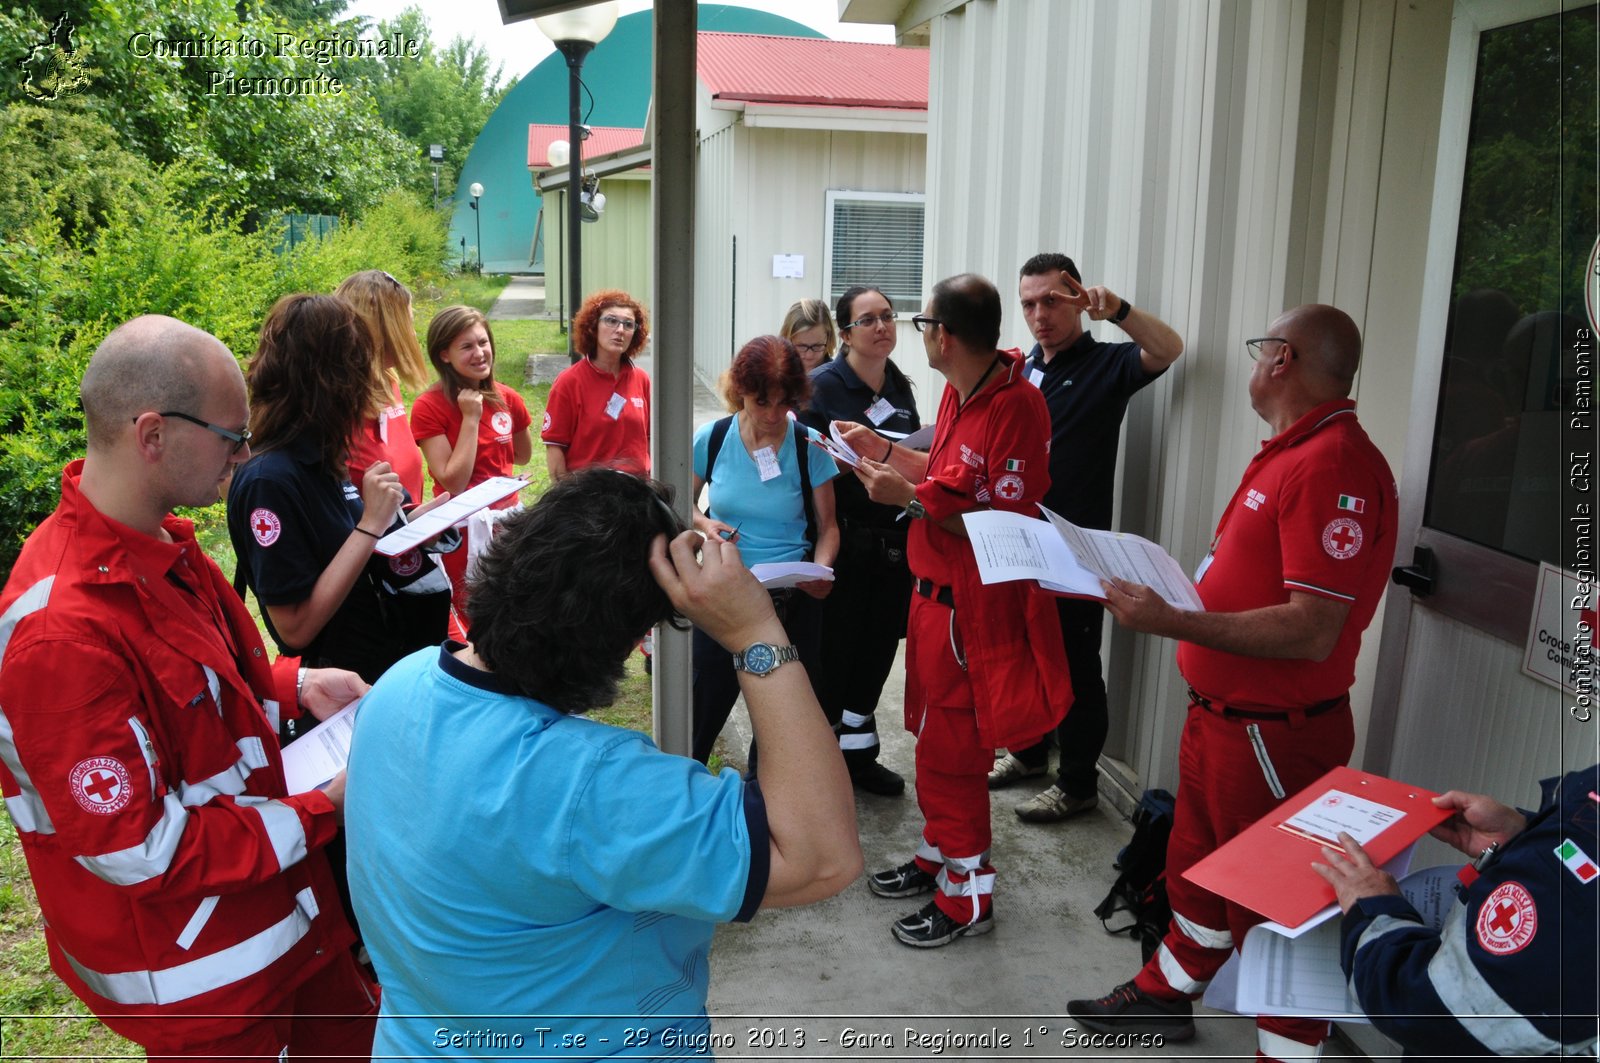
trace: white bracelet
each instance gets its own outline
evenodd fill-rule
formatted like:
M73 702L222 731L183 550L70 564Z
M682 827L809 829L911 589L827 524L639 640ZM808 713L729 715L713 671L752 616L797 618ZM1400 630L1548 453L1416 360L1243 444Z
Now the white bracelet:
M296 693L296 703L298 707L301 703L306 676L308 670L304 667L300 667L297 672Z

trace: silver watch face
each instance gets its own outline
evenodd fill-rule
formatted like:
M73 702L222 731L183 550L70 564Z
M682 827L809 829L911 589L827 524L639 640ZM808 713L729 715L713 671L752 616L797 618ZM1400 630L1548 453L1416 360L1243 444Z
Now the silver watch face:
M764 643L755 643L744 651L744 669L754 675L764 675L772 671L777 665L777 656L773 647Z

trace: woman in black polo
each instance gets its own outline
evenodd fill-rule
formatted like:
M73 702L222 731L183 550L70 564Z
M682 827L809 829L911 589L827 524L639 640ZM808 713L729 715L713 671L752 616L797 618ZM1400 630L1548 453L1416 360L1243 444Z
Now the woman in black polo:
M376 461L365 470L359 487L347 477L348 446L366 411L371 388L372 336L352 306L339 297L301 294L283 297L269 313L246 378L251 392L252 458L235 472L228 496L228 528L244 579L257 596L268 630L281 652L302 656L306 665L348 668L371 682L399 658L442 637L442 631L417 632L403 618L431 579L442 604L448 601L448 583L431 555L416 550L391 558L374 553L375 543L394 523L407 494L388 462Z
M854 475L836 478L836 509L841 539L834 592L823 604L821 666L814 680L821 705L838 730L841 749L856 788L889 797L904 792L904 778L880 763L875 711L905 629L911 585L905 554L906 530L898 509L871 501ZM904 436L921 426L910 380L891 361L897 330L895 311L881 289L860 286L847 289L837 302L836 318L843 345L837 356L811 371L812 394L805 421L825 434L831 420L851 421ZM880 460L881 452L862 456Z

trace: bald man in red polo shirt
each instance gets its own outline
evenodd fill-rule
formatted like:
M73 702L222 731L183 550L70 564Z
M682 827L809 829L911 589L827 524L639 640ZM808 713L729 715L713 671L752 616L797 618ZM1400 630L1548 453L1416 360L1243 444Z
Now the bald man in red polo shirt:
M1145 586L1118 581L1104 585L1111 615L1128 629L1179 639L1178 665L1191 690L1179 755L1179 795L1167 857L1167 884L1174 918L1160 948L1137 976L1098 999L1069 1001L1068 1013L1096 1032L1159 1033L1169 1042L1193 1037L1192 1002L1260 917L1186 881L1183 871L1351 755L1355 736L1348 695L1360 641L1383 594L1395 547L1398 491L1386 461L1358 424L1350 394L1360 358L1361 334L1347 314L1329 305L1305 305L1281 314L1262 338L1246 341L1255 363L1248 383L1253 408L1273 429L1220 518L1211 549L1195 575L1205 612L1177 611ZM1258 1019L1258 1059L1314 1056L1329 1030L1325 1021L1264 1016Z

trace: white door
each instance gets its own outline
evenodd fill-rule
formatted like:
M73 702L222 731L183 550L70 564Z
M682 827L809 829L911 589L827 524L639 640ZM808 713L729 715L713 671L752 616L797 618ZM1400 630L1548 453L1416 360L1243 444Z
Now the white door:
M1415 411L1408 438L1397 565L1432 570L1413 574L1414 589L1393 586L1384 624L1374 707L1363 764L1429 788L1480 788L1526 805L1536 802L1533 780L1597 760L1597 713L1569 695L1523 676L1521 665L1539 562L1549 561L1594 576L1594 332L1592 290L1596 231L1596 4L1551 0L1460 0L1453 19L1421 315Z

